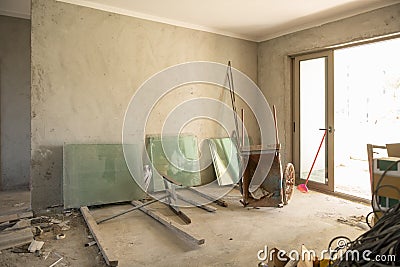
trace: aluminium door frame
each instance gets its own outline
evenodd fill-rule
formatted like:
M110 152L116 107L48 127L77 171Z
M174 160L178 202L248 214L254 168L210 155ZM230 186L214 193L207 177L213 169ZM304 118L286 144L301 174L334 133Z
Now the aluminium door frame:
M327 134L325 141L327 154L326 163L327 161L327 171L326 184L315 182L309 180L308 185L309 189L315 189L321 191L334 192L334 114L334 75L333 50L327 50L320 52L316 52L292 57L293 89L293 157L295 165L296 166L300 166L300 89L300 61L325 57L326 85L326 125L320 125L327 129L331 129ZM296 168L297 184L304 183L306 179L300 179L300 167Z

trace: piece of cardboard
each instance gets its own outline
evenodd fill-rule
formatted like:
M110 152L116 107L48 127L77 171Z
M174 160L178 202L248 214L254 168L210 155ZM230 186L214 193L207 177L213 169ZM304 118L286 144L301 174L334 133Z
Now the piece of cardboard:
M400 143L394 143L392 144L386 144L387 152L388 156L391 157L400 157Z
M388 197L394 199L400 199L400 196L396 189L390 187L386 187L386 185L394 186L400 189L400 177L391 176L389 175L385 175L380 185L381 186L379 190L378 191L378 195L381 196ZM381 177L381 174L374 174L374 185L373 187L375 192L378 182Z

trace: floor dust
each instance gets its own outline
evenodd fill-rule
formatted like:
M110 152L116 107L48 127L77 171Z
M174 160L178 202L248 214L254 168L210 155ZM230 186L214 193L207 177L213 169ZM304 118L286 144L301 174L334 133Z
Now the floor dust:
M31 229L37 234L42 231L40 235L35 236L35 240L45 242L40 252L31 253L27 251L30 244L0 251L0 266L9 267L31 266L36 267L49 266L62 258L55 266L106 266L97 246L85 247L85 244L91 241L90 234L80 213L76 212L71 213L54 215L50 217L43 217L31 219L32 225ZM62 239L57 239L56 236L62 233L65 237Z
M181 209L193 220L191 224L185 225L164 205L157 203L149 205L149 209L159 211L172 220L181 224L187 231L206 240L204 245L193 245L179 238L165 227L140 211L131 212L99 225L105 243L116 255L120 266L257 266L260 261L256 256L261 249L277 247L286 251L300 250L302 244L318 253L326 248L333 237L341 235L354 239L366 231L356 226L339 222L337 218L363 218L372 209L366 205L315 192L301 193L296 190L290 204L281 208L244 208L239 202L240 194L236 188L223 199L229 204L226 208L211 204L218 210L212 213L196 208L185 208ZM0 251L0 266L48 266L62 258L55 266L106 266L97 246L85 247L85 243L91 241L90 233L79 211L57 214L40 219L32 220L33 225L40 226L43 232L37 239L45 242L40 254L27 252L27 246ZM95 219L104 218L133 207L127 204L109 205L91 209L91 213ZM57 240L56 235L64 232L66 238Z

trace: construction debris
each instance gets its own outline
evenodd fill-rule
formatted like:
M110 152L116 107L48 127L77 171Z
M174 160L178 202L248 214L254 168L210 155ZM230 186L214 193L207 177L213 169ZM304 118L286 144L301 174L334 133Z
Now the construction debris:
M23 229L8 231L4 231L0 232L0 250L11 248L15 246L18 246L30 243L33 239L33 234L30 228L23 228Z
M61 233L62 234L57 234L56 237L57 240L64 239L66 237L65 234Z
M31 227L31 221L27 219L21 219L12 226L5 229L4 230L4 231L8 231L21 229L29 227Z
M24 244L26 245L16 246L18 247L13 247L11 251L13 253L17 253L26 254L28 250L28 248L30 244Z
M337 219L338 222L349 225L351 226L360 228L362 230L368 230L370 229L366 222L366 217L362 215L360 216L350 216L347 218L345 218L341 217Z
M33 217L33 213L31 211L27 211L27 212L14 213L10 214L0 215L0 223L12 221L14 221L25 218L29 218Z
M56 253L53 253L59 257L60 258L48 267L53 267L57 265L62 259L63 261L63 257L60 255Z
M41 253L41 257L44 261L45 260L50 256L51 251L43 251L42 255Z
M33 230L32 231L35 236L40 236L43 232L43 231L40 226L35 226Z
M61 231L68 231L70 228L70 226L66 224L70 223L69 222L69 220L67 221L65 221L58 224L58 225L61 229Z
M58 224L62 223L62 220L56 219L51 219L50 222L52 224Z
M96 243L96 241L92 241L87 243L86 242L85 247L89 247L95 245Z
M88 239L85 233L86 229L78 211L73 210L67 213L55 214L50 214L46 216L39 216L27 219L25 218L15 220L13 219L22 215L7 213L7 219L11 218L14 220L8 221L0 223L0 266L18 266L26 265L27 261L29 266L52 266L57 267L70 265L70 256L62 254L69 250L64 249L78 247L93 240ZM77 253L73 256L79 258L78 262L74 262L76 266L82 266L81 262L86 263L82 255L90 254L97 264L93 265L100 266L106 266L96 247L88 247ZM78 235L66 236L68 230L73 231L77 229L82 229L83 235ZM56 240L57 236L60 238L64 237L66 240ZM3 213L0 218L6 218ZM91 242L88 246L94 246Z
M37 251L40 251L44 244L44 243L45 242L41 241L32 240L31 244L29 245L28 250L29 252L33 253Z

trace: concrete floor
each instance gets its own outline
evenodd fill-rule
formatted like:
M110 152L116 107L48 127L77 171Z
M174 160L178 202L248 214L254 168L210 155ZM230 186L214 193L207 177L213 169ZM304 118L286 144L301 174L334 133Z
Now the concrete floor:
M8 214L17 212L22 211L30 210L31 205L30 204L30 199L31 195L29 190L16 190L12 191L0 191L0 214Z
M213 205L218 208L217 213L211 213L195 208L184 208L185 213L192 219L192 223L186 227L189 231L206 240L205 244L200 246L194 246L179 239L166 228L151 218L139 211L129 213L99 225L102 234L108 247L115 252L121 266L256 266L260 262L257 258L257 252L266 246L270 249L274 247L288 251L295 249L299 251L302 244L318 253L327 247L330 240L337 235L344 235L354 239L365 231L358 227L347 225L336 221L341 217L367 215L371 208L363 204L353 202L311 191L306 194L296 191L291 203L283 208L267 208L253 209L243 208L239 202L240 194L237 190L233 190L229 195L224 198L230 206L226 208ZM97 219L107 217L129 208L129 205L113 205L91 210L93 215ZM157 203L148 207L157 210L177 221L177 217L164 206Z
M349 160L349 164L345 165L337 166L335 169L335 173L334 177L335 181L335 191L351 195L369 200L371 200L372 196L371 191L370 176L368 166L368 162L360 160Z

